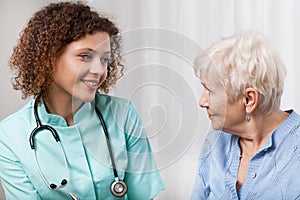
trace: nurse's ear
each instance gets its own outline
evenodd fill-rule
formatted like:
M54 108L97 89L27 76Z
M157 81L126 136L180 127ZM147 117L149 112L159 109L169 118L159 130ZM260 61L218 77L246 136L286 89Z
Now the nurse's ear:
M245 91L244 100L243 98L245 109L247 114L249 114L253 113L256 108L258 104L258 100L259 94L257 90L251 87L249 87L245 89Z

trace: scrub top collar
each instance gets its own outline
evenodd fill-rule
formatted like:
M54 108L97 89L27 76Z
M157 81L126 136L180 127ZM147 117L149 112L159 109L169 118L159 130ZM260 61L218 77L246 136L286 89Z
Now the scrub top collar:
M67 127L67 124L66 120L62 117L58 115L49 113L47 111L44 102L42 101L38 106L38 113L39 119L40 119L42 124L45 124L58 127ZM92 107L91 102L85 102L79 109L76 113L74 117L74 123L75 125L85 118L87 114L88 113L89 113L93 110Z

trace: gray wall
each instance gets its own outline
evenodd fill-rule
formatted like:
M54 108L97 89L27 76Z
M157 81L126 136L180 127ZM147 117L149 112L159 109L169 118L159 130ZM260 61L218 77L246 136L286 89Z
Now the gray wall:
M28 0L24 1L8 0L0 0L0 25L1 29L0 34L0 42L1 46L0 51L0 89L2 97L0 101L1 101L1 105L8 105L6 106L1 106L0 120L17 110L22 105L26 102L21 99L21 93L12 89L10 79L12 75L7 65L10 54L11 55L14 44L15 45L21 30L22 30L26 23L29 19L34 11L44 5L50 1L42 0Z
M28 0L24 1L10 0L0 0L0 25L1 29L0 34L0 42L1 46L0 51L0 79L1 105L8 105L1 107L0 116L0 120L17 110L19 107L25 103L25 101L21 99L21 93L13 90L10 83L11 73L7 66L8 60L10 55L12 51L13 45L15 44L20 32L34 11L49 2L45 0ZM5 199L3 190L0 184L0 200L4 200ZM14 101L11 100L14 99Z
M135 28L146 27L160 27L172 30L176 30L195 40L204 47L221 36L225 36L231 32L248 28L258 28L265 31L275 45L288 68L288 76L283 99L283 108L294 108L299 111L300 107L299 101L300 97L296 84L299 73L299 60L296 54L300 51L299 28L296 24L300 16L298 11L300 7L300 1L271 0L255 1L214 0L210 1L204 0L169 0L164 1L158 0L130 0L126 1L112 0L88 0L105 12L116 17L122 30L127 31L127 40L131 45L130 33L134 33ZM21 99L21 92L14 91L11 86L10 81L11 74L7 67L8 59L20 32L32 14L41 7L49 2L53 2L57 0L0 0L0 85L1 98L0 111L0 120L20 108L26 102ZM205 111L199 111L199 116L194 118L188 116L189 121L188 128L193 127L191 122L201 118L199 128L202 135L196 136L186 149L174 163L161 168L161 173L167 189L161 193L157 199L187 199L193 185L193 180L195 176L198 156L208 123ZM162 134L158 134L159 138L152 136L151 143L158 154L156 157L159 164L170 157L160 153L159 148L172 146L168 145L173 133L178 131L171 131L175 126L169 129ZM133 74L138 78L144 76L137 76L140 70L131 70L126 76L121 79L122 83L116 93L125 95L137 94L136 85L132 85L133 79L129 79ZM142 117L144 124L150 124L151 120L148 116L148 109L144 104L152 98L141 98L150 96L155 99L160 95L151 95L148 90L141 94L136 102ZM189 77L188 71L181 64L165 62L170 66L178 67L176 74L185 77ZM153 63L153 58L147 54L142 62L134 63L139 59L132 59L128 66L134 66ZM189 96L179 95L182 105L190 102L189 107L197 111L197 105ZM174 112L171 112L172 116L168 115L169 125L177 125ZM174 110L168 98L164 98L166 111ZM174 136L194 133L186 128ZM182 88L178 87L174 88L170 87L171 91L175 91L181 94ZM201 93L201 87L194 85L191 89ZM158 57L160 62L165 56L165 52L161 51ZM164 83L165 77L161 72L156 74L164 78L156 83ZM0 200L4 199L3 192L0 188ZM151 133L151 127L147 127L147 133ZM188 83L193 82L192 78L188 78ZM152 114L160 114L154 109ZM133 55L139 54L128 54L129 58ZM186 115L181 117L186 120ZM159 120L159 117L151 119Z

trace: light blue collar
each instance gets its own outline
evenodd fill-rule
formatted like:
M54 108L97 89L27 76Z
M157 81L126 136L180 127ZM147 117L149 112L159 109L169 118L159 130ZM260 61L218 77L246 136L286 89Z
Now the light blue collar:
M58 127L67 127L67 123L65 119L59 115L53 114L48 113L46 109L45 104L42 102L38 107L38 115L41 122L44 126L46 124ZM90 102L87 102L83 104L75 114L74 119L74 123L75 125L84 119L88 114L92 112L92 107Z

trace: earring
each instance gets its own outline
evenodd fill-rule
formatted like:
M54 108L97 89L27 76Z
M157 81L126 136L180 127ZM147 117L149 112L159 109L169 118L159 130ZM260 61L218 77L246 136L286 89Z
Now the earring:
M246 114L246 121L249 122L250 122L251 119L250 115Z

